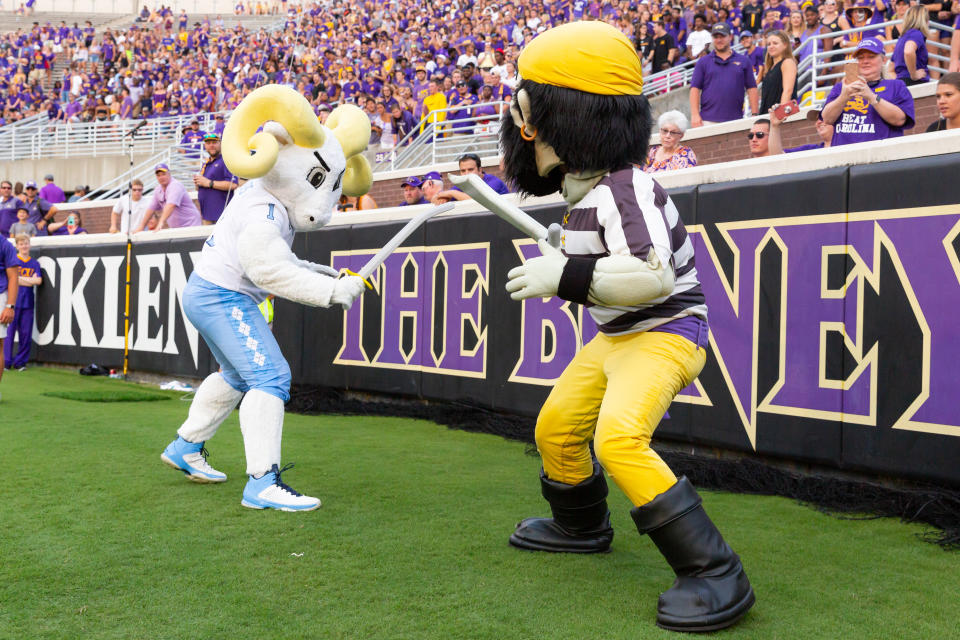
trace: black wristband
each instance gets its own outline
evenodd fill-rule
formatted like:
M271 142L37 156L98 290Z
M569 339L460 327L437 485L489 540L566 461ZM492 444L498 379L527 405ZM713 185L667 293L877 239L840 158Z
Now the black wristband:
M586 303L592 278L596 263L596 258L568 258L559 282L557 296L562 299L582 304Z

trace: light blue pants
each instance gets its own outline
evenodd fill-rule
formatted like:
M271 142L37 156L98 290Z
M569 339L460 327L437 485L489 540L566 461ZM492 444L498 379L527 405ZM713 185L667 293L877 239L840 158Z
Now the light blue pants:
M222 374L227 383L242 393L256 388L287 402L290 396L291 372L288 364L256 303L250 296L215 285L192 273L183 292L183 306L185 314L202 336L222 369Z

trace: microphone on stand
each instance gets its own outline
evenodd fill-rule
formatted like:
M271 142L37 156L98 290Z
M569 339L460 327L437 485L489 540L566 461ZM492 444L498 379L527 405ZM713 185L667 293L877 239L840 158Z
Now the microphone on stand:
M140 122L132 129L125 134L124 133L124 137L134 135L136 132L147 124L147 120L145 119Z

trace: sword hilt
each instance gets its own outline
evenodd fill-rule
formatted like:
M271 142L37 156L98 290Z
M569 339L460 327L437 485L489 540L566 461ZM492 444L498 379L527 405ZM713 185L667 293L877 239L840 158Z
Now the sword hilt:
M360 277L363 281L368 289L373 290L374 288L371 282L367 278L363 278L360 274L353 271L349 269L342 268L338 277L341 278L347 275Z

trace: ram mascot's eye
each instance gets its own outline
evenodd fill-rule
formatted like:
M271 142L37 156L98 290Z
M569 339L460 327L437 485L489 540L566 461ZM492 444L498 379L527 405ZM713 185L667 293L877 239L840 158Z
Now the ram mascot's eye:
M311 168L307 175L307 181L316 189L322 185L327 175L330 171L330 167L319 153L315 151L313 154L317 159L321 166ZM337 183L339 186L339 177Z
M345 173L344 169L339 175L334 185L333 186L333 191L340 189L342 180Z
M318 189L324 182L327 174L321 167L313 167L308 173L306 179L312 185L314 189Z

